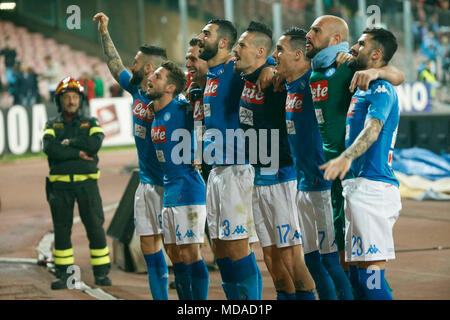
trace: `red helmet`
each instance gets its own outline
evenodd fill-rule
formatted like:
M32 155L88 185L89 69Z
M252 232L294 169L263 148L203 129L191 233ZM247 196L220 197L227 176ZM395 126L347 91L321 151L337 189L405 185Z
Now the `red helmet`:
M84 89L82 85L76 80L73 78L69 76L60 81L60 82L57 87L55 93L55 101L57 105L59 113L60 112L62 111L61 101L60 103L60 98L65 92L69 91L73 91L77 92L80 96L80 106L81 108L83 102L84 96Z

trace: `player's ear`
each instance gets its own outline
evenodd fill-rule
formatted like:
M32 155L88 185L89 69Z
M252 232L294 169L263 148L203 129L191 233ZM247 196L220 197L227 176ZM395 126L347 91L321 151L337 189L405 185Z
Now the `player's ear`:
M374 60L382 60L383 56L383 53L381 49L374 49L371 53L371 59Z
M174 96L174 92L176 91L176 85L174 84L167 84L166 89L165 91L167 91L165 92L172 96Z

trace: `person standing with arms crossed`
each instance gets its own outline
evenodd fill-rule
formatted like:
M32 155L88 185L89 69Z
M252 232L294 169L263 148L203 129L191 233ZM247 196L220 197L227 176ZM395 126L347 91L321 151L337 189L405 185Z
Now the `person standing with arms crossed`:
M85 99L84 90L80 83L71 77L67 77L58 84L55 93L55 100L60 115L46 123L43 139L43 149L48 158L50 173L46 180L46 195L51 209L55 240L54 245L54 258L56 278L51 284L51 289L64 289L68 287L70 267L74 265L74 252L71 241L71 232L73 221L74 202L77 201L81 220L85 227L89 241L91 260L96 285L111 286L111 281L108 275L110 268L110 261L109 252L103 227L104 219L103 208L97 182L100 176L97 153L101 147L104 136L103 130L98 124L97 119L84 116L81 111L81 107Z
M357 270L359 289L365 299L372 300L392 300L392 296L385 280L385 269L387 260L395 259L393 228L401 209L401 199L399 191L399 183L391 167L399 120L399 109L396 91L390 82L381 79L371 82L367 90L358 89L352 98L347 114L345 144L346 149L337 157L322 165L325 179L332 180L338 178L342 180L346 220L345 257L346 261L352 263ZM397 42L395 36L387 30L380 28L365 29L362 35L351 49L353 56L348 65L357 70L366 70L370 68L378 68L387 65L397 49Z
M153 113L148 111L147 106L151 100L146 97L147 77L167 58L165 49L149 45L141 46L134 59L131 69L131 74L126 70L109 34L108 29L109 18L103 13L98 13L93 17L93 22L98 22L98 30L100 34L107 65L113 77L119 82L120 86L131 94L133 98L132 110L133 120L133 130L139 161L139 170L140 182L135 194L134 209L136 232L140 239L141 249L146 262L150 288L154 300L168 300L168 267L162 250L162 210L163 186L163 175L151 137L151 128L154 117Z

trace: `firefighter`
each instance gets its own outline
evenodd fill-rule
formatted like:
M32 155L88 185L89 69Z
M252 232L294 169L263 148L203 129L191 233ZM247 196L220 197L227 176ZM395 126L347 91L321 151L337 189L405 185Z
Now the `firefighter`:
M108 275L110 268L110 261L109 252L103 227L104 217L101 198L98 187L97 181L100 175L97 153L101 147L104 136L103 130L98 124L97 119L84 116L80 110L85 99L84 90L80 83L71 77L67 77L59 83L55 93L55 101L60 114L46 123L43 139L43 148L48 157L50 173L46 180L46 193L51 211L55 238L53 254L54 258L56 279L51 284L51 289L62 289L67 288L73 268L68 268L74 264L74 253L71 242L71 232L73 221L74 202L77 201L81 220L85 227L88 236L92 266L96 285L111 286L111 281Z

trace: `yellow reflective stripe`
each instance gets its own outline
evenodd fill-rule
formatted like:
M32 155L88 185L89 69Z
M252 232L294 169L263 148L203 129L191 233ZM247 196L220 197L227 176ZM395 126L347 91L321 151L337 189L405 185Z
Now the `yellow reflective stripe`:
M92 258L91 256L91 264L94 266L102 265L110 263L110 258L109 256L110 255L98 258Z
M97 126L95 127L91 127L89 133L90 136L96 133L102 133L104 132L102 128Z
M61 258L55 257L54 259L54 263L57 265L69 265L74 264L74 257L72 256L73 257Z
M70 175L49 175L49 178L50 182L57 182L55 181L64 182L71 182L70 177Z
M55 133L54 129L46 129L44 132L44 136L48 134L54 136L56 136Z
M99 257L104 256L108 254L109 254L109 250L108 247L103 248L105 249L90 249L90 253L92 257L93 256Z
M69 248L69 249L62 250L58 250L54 249L53 252L54 256L62 257L66 257L71 256L75 253L74 252L73 248Z
M76 175L78 174L73 175L73 181L76 182L83 181L89 179L98 180L100 176L100 171L96 172L98 173L85 174L81 175Z

